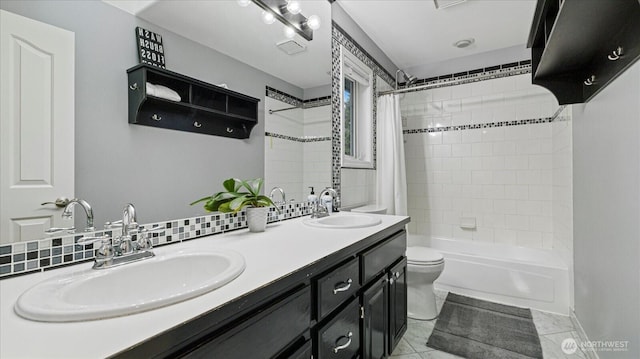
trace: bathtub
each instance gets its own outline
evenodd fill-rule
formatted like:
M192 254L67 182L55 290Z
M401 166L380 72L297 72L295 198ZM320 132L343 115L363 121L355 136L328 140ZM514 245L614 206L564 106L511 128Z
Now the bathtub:
M408 234L408 245L422 245L430 247L442 253L445 259L444 271L434 285L437 290L451 291L460 294L516 306L531 308L565 315L569 315L569 274L567 265L555 254L547 250L519 247L507 245L437 238Z

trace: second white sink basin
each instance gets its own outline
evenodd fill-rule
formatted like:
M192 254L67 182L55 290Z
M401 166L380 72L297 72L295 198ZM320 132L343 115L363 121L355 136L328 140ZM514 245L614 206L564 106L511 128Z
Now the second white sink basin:
M232 281L244 271L245 265L244 257L237 252L226 250L206 250L186 249L153 258L108 269L98 270L90 269L51 278L36 285L23 293L15 304L15 313L27 319L49 322L64 322L94 320L132 314L172 304L207 293Z
M309 218L304 221L305 224L310 226L324 228L334 228L338 229L359 228L374 226L379 224L382 222L379 217L375 216L360 214L349 214L341 213L339 214L333 214L329 216L321 218Z

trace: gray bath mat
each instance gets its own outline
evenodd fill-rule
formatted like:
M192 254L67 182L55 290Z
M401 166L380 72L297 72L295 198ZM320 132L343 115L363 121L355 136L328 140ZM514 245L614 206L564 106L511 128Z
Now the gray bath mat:
M513 307L449 293L427 343L429 347L467 358L473 359L542 358L542 351L539 338L529 309Z

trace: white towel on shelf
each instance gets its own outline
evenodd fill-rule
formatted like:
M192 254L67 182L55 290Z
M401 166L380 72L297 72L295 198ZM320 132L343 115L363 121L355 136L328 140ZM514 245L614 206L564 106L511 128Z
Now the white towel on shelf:
M180 102L181 98L179 94L175 91L167 87L162 85L158 85L147 82L146 86L146 90L147 94L156 97L166 99L171 101Z

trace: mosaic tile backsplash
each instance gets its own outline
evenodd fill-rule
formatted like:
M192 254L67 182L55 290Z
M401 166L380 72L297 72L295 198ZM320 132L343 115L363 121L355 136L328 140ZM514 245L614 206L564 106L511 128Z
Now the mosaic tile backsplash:
M113 237L121 234L121 229L107 229L98 231L56 235L44 239L0 246L0 279L31 272L37 272L71 264L75 264L93 260L99 244L80 245L75 242L84 236L101 236L107 234ZM218 212L196 217L147 224L141 225L141 228L152 228L156 226L165 226L166 230L152 234L153 247L169 244L181 242L205 236L218 234L246 228L247 224L245 212L244 210L236 214ZM290 203L280 207L282 211L278 213L275 208L271 207L268 216L268 223L300 217L311 213L309 204L304 202Z

